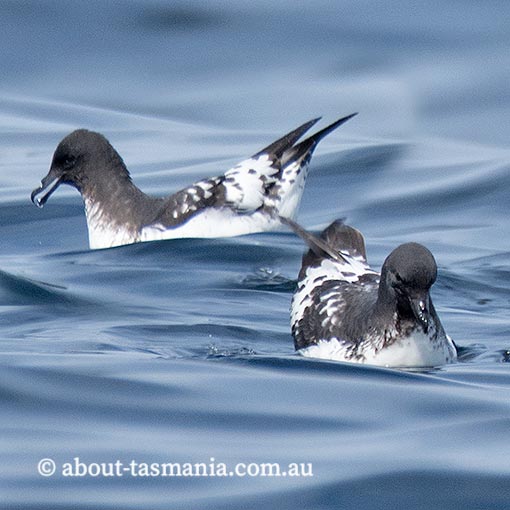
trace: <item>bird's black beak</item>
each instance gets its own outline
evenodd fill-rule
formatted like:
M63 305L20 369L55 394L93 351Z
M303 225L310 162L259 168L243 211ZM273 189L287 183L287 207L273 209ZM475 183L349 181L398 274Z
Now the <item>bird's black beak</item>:
M59 185L61 181L61 177L54 176L50 170L47 176L43 178L41 182L41 186L35 189L31 194L31 201L38 207L42 208L52 193L56 190Z
M410 297L409 301L411 309L415 317L421 325L424 333L428 332L430 320L430 299L428 294L416 297Z

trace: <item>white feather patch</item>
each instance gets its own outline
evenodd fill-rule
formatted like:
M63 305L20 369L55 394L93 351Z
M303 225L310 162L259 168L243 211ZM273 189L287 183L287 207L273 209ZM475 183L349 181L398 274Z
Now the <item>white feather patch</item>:
M226 191L226 201L236 208L243 210L256 210L264 204L264 197L266 193L266 187L276 170L271 166L272 162L266 153L256 158L251 158L243 161L225 173L225 179L223 183Z
M268 215L262 212L258 212L248 215L240 215L229 209L205 208L180 225L173 228L169 228L161 225L151 225L143 228L140 234L140 240L145 241L180 238L215 238L235 236L270 230L281 227L281 224Z

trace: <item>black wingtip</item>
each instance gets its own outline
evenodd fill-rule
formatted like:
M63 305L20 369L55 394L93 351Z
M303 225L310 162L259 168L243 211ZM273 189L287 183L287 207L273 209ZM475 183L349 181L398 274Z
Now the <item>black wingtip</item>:
M352 118L359 114L355 112L339 119L311 136L302 142L304 145L308 141L312 141L316 144L323 138L340 126L348 121Z
M280 216L280 221L289 227L300 237L317 256L330 258L340 263L347 262L344 256L329 246L326 241L309 232L292 219L283 217Z
M269 145L257 153L252 157L257 157L263 154L273 154L278 157L282 155L284 151L293 146L302 135L321 119L320 116L305 123L300 126Z
M320 141L326 136L340 126L358 114L356 112L341 118L300 142L296 145L286 154L287 160L294 159L301 157L310 157Z
M296 154L302 151L306 152L309 148L314 147L318 144L320 140L338 127L346 122L359 113L356 112L339 119L316 133L307 138L294 147L294 145L300 137L321 119L321 117L315 118L305 123L300 126L269 145L257 153L253 157L255 158L263 154L271 154L279 158L287 151L293 147L297 149Z

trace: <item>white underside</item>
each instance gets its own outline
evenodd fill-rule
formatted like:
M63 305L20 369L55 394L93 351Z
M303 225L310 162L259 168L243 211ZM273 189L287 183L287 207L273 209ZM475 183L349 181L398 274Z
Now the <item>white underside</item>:
M360 359L345 357L349 354L347 347L335 338L328 341L321 340L318 344L301 349L298 353L306 357L368 364L389 367L415 368L420 367L435 367L456 361L456 350L450 338L446 341L437 345L432 344L428 336L421 332L415 331L413 334L377 352L373 350L367 350L363 352L364 357Z
M87 213L89 240L90 249L108 248L143 241L149 241L182 238L208 238L229 237L271 230L281 227L281 223L267 214L259 212L244 215L235 213L227 209L217 209L209 208L197 214L184 223L174 228L166 228L161 225L154 225L143 228L141 232L135 236L126 229L120 227L114 228L110 222L103 222L93 214Z
M171 229L156 225L146 227L141 231L140 238L141 241L181 238L205 238L228 237L260 232L274 229L281 226L280 222L266 214L258 212L244 215L235 213L228 209L216 209L210 208L198 213L181 225Z

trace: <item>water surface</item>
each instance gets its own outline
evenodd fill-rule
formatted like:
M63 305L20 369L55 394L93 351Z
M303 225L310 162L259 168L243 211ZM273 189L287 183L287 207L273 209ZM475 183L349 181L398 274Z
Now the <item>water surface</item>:
M434 2L415 8L404 2L316 2L297 6L288 2L133 2L3 2L0 36L3 76L0 91L0 459L0 507L8 509L110 509L365 508L508 508L510 493L508 433L510 422L509 250L510 126L508 2ZM70 131L80 126L103 132L123 156L137 184L147 192L163 196L203 177L218 174L306 120L322 114L326 123L356 110L361 114L322 142L315 156L299 214L301 224L316 230L341 216L365 233L369 260L377 269L394 246L412 240L426 244L436 256L440 274L432 295L446 330L462 348L460 363L423 373L298 358L293 351L288 312L304 246L299 239L285 231L227 239L162 241L90 252L82 205L76 190L60 187L42 211L30 204L29 195L47 171L55 145ZM82 463L224 463L230 467L240 463L312 464L313 476L259 477L63 476L60 467L78 457ZM59 470L54 476L42 477L36 469L42 458L53 458Z

